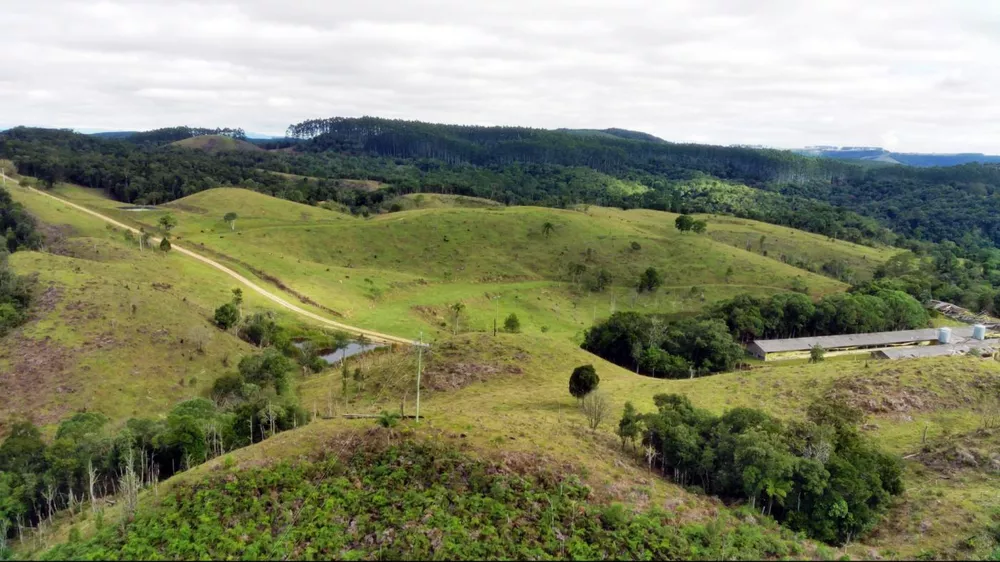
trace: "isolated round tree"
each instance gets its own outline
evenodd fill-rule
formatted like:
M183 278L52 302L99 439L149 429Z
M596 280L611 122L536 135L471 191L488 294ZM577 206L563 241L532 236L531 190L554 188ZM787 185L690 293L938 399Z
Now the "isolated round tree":
M578 399L581 399L589 393L596 389L599 384L599 378L593 365L588 364L575 368L570 378L569 385L569 390L571 394Z

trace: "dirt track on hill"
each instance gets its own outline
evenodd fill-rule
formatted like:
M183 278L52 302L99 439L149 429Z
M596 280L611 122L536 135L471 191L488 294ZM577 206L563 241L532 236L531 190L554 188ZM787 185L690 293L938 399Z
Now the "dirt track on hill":
M284 308L311 319L317 321L326 326L358 335L363 335L369 339L386 343L413 344L412 340L378 332L364 329L334 321L306 310L289 302L277 295L260 286L238 273L216 261L172 243L172 250L198 260L225 273L249 288ZM91 215L105 222L138 234L139 230L129 226L81 205L76 204L42 191L29 187L29 190ZM160 238L152 238L159 244Z

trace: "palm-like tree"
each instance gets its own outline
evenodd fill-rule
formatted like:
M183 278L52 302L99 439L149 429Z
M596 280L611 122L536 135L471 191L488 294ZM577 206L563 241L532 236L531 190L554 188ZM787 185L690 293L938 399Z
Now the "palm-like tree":
M465 307L463 303L459 302L454 304L450 307L453 313L453 335L457 334L457 329L460 316Z
M547 220L542 227L543 234L548 238L553 231L555 227L553 223Z
M398 424L401 417L399 413L387 411L383 410L377 419L378 425L384 428L388 431L387 436L387 445L391 445L391 438L394 433L394 429Z

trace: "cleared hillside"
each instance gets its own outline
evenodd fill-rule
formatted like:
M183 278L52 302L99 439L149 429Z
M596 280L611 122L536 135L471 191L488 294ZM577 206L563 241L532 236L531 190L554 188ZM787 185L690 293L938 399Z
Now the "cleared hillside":
M318 207L280 199L249 190L237 188L216 188L191 195L162 206L165 210L174 210L183 212L198 220L179 225L178 231L182 233L205 229L216 230L231 230L230 225L223 220L225 215L230 212L235 212L238 216L236 223L240 230L279 225L348 220L344 214L331 211ZM134 214L130 216L142 219L143 217Z
M710 236L678 232L673 225L677 215L652 211L636 214L592 207L587 212L530 207L482 208L439 207L383 214L366 220L237 189L207 190L151 212L126 212L94 191L62 186L58 193L123 220L138 221L152 229L167 209L179 220L173 236L203 251L251 265L359 325L415 337L422 327L429 333L449 332L447 309L459 301L464 305L461 321L467 329L490 330L497 307L491 297L501 294L499 314L517 313L528 330L553 330L571 337L614 310L698 311L707 304L745 291L760 296L804 286L814 297L846 289L843 283L713 240ZM662 272L665 286L658 293L637 295L633 289L640 273L650 266ZM612 280L603 292L586 291L588 279L604 269ZM231 210L249 219L238 219L235 232L221 218ZM571 273L570 263L584 267L582 273Z
M261 148L249 142L223 135L200 135L173 142L170 146L201 150L211 153L229 152L236 151L261 151Z
M240 356L251 347L210 324L214 307L229 298L233 283L221 274L181 256L150 251L140 252L137 245L126 243L122 233L107 229L102 222L25 190L13 189L11 194L42 222L46 240L46 252L16 252L9 260L18 273L38 275L38 296L31 321L11 334L0 349L0 389L10 399L0 413L0 425L21 414L44 426L79 410L100 411L114 420L164 411L183 398L203 395L217 377L234 368ZM248 294L248 306L257 307L262 303Z

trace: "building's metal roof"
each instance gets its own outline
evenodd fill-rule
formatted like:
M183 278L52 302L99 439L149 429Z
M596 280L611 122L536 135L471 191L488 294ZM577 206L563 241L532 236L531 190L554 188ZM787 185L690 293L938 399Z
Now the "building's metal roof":
M962 355L966 353L971 349L977 349L984 348L995 349L1000 347L1000 339L994 339L990 340L969 340L964 343L956 344L920 346L907 348L898 348L881 350L877 353L888 359L899 359L932 357L939 356Z
M765 340L756 340L752 343L766 353L802 351L808 350L817 344L825 349L831 349L866 346L892 345L937 340L939 331L935 328L924 329L845 335ZM973 327L952 327L951 332L951 343L961 343L972 337Z

